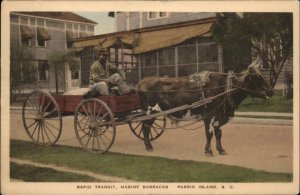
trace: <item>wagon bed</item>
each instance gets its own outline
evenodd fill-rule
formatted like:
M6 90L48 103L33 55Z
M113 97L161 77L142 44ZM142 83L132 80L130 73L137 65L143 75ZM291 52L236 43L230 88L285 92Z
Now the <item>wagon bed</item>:
M96 99L100 100L107 104L111 111L114 115L131 112L131 111L140 109L140 99L138 94L128 94L130 95L114 96L116 95L100 96L96 97ZM52 95L56 102L57 102L59 109L63 116L64 115L73 115L78 104L83 100L83 96L81 95Z

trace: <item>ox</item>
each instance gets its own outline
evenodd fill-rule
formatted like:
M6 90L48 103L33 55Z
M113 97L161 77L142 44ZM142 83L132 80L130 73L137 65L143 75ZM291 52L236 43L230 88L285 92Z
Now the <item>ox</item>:
M258 64L258 60L255 60L246 70L238 74L234 74L230 80L227 73L209 72L206 75L206 80L204 85L200 86L191 81L191 77L170 78L158 77L147 77L143 79L138 83L137 87L141 100L142 109L146 112L153 106L158 105L162 111L170 109L187 104L191 104L204 98L213 97L228 90L228 79L231 82L231 87L235 90L228 94L221 96L204 106L189 109L191 115L195 115L202 118L204 122L206 138L205 153L208 157L213 155L211 147L211 140L213 136L213 129L216 140L216 148L221 155L225 155L226 153L222 146L221 142L222 132L220 128L229 121L229 117L234 117L234 110L248 95L255 97L267 99L273 95L273 90L269 84L264 79L260 71ZM153 148L149 139L149 131L154 119L144 120L142 126L142 130L144 137L144 143L147 151L151 151ZM173 117L182 118L189 110L184 110L169 114Z

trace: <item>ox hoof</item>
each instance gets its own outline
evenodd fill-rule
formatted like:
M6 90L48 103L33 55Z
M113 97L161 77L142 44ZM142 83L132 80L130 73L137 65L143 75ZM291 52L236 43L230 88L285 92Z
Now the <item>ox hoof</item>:
M224 149L223 151L219 151L219 154L222 155L227 155L227 153Z
M153 148L146 148L146 150L150 152L151 151L153 151Z
M213 157L213 153L212 150L207 150L206 152L205 150L205 155L208 157Z
M151 146L146 146L146 150L149 151L153 151L153 147Z

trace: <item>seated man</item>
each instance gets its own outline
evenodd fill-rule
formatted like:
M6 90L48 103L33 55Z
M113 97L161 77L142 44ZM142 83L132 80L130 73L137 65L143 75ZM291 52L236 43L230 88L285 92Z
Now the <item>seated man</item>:
M128 85L124 81L126 77L125 72L124 72L113 65L107 61L108 59L108 52L106 49L102 49L100 50L99 51L98 60L95 61L91 66L89 79L91 92L95 94L96 93L103 95L109 95L109 88L107 84L112 85L110 84L117 85L120 92L120 95L129 94L131 91Z

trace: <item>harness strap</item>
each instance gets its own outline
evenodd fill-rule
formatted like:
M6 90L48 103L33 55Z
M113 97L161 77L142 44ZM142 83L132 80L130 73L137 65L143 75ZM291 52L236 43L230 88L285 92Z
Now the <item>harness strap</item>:
M227 84L226 87L226 91L232 90L233 84L234 73L233 71L229 71L227 75L226 84ZM227 96L228 101L232 108L236 108L236 106L232 98L232 93L228 93Z

